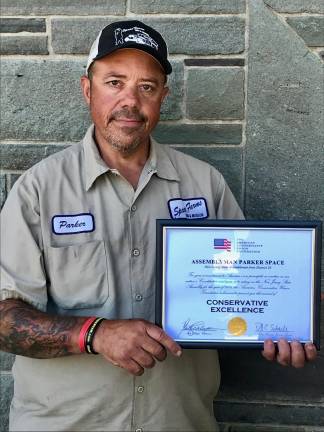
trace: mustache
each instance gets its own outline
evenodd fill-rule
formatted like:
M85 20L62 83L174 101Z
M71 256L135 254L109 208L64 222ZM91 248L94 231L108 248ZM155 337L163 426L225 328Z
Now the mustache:
M126 119L138 121L146 121L146 116L140 112L136 109L123 108L121 109L113 112L110 117L110 120L117 120L121 118Z

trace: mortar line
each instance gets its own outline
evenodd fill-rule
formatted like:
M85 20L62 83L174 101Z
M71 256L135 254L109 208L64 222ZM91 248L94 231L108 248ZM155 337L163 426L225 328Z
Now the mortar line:
M250 23L249 4L249 0L246 0L246 12L245 35L245 54L246 52L244 68L245 73L244 82L244 120L242 124L242 144L243 148L242 155L242 183L241 190L243 201L243 211L245 215L246 209L246 187L247 175L246 170L247 134L248 104L248 79L249 49Z

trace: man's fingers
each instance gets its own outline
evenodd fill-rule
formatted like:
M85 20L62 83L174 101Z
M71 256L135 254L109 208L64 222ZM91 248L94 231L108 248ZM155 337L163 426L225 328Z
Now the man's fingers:
M279 339L278 343L278 347L277 362L282 365L285 366L286 366L290 365L291 359L291 352L289 343L284 339Z
M146 331L148 335L162 345L174 355L179 357L181 355L182 351L180 346L171 338L159 327L154 325L151 325L146 327Z
M129 360L120 364L119 366L125 369L133 375L137 376L141 376L144 372L144 368L135 361L133 360Z
M164 361L167 356L167 352L163 345L162 345L154 340L150 337L148 337L146 341L143 343L142 348L149 353L156 359L159 361Z
M268 339L264 341L264 349L262 352L263 357L269 361L273 361L275 359L276 353L276 349L275 345L272 340Z
M133 353L132 358L135 361L141 366L144 368L151 368L155 365L155 361L151 354L141 348L137 348L135 352Z
M291 365L296 368L300 368L304 366L305 362L305 353L303 347L300 343L296 341L292 341L290 345L291 349Z
M305 352L306 360L309 361L313 361L316 359L317 355L317 351L315 345L311 343L306 343L304 349L305 347Z

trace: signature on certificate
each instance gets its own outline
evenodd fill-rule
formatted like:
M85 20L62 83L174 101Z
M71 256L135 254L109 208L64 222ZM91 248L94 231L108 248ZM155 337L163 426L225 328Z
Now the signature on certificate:
M189 318L183 322L183 326L180 332L178 338L183 332L187 332L185 333L190 336L197 335L208 335L212 332L218 331L221 329L215 327L207 326L206 325L204 321L193 321L191 320L193 319Z

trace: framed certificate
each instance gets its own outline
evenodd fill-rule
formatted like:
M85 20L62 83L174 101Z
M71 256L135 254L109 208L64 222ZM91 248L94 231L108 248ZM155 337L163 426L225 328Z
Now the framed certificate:
M223 346L254 347L261 347L265 339L276 341L285 337L288 341L297 340L303 343L312 341L319 350L320 289L321 222L202 220L157 220L157 274L156 323L183 347L194 348L207 348Z

